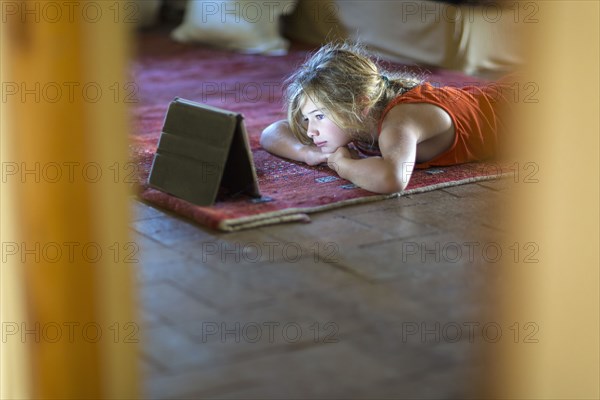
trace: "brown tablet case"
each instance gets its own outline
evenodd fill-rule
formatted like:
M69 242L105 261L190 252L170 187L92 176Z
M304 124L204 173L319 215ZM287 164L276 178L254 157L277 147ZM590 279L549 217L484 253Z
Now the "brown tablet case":
M169 106L149 177L149 185L155 188L200 206L213 205L220 187L225 188L229 194L245 193L254 197L260 197L256 173L242 115L229 111L176 97Z

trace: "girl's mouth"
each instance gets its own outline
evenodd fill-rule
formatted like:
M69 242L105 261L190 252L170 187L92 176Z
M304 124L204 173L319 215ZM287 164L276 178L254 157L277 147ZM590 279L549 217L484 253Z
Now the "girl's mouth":
M317 147L321 147L325 145L328 142L324 141L322 142L315 142L315 144Z

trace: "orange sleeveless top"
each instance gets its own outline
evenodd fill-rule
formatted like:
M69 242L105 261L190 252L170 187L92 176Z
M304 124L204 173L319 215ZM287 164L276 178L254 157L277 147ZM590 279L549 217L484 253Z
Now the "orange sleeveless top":
M393 99L385 109L380 120L378 132L380 133L383 120L391 108L399 104L418 103L427 103L435 105L445 110L452 120L455 132L455 138L451 147L443 153L433 159L423 163L416 164L414 168L426 168L436 166L445 166L485 160L494 156L498 141L498 133L502 125L499 115L500 108L507 104L501 89L502 85L494 84L483 86L467 86L459 88L451 87L435 87L428 83L424 83Z

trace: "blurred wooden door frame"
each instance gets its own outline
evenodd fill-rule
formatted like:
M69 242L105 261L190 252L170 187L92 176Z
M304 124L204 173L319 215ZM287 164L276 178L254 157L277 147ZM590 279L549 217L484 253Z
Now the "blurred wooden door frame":
M127 232L129 189L123 177L126 173L128 121L126 89L135 83L126 82L132 24L126 24L125 2L3 2L2 7L2 214L2 398L138 398L137 351L140 332L135 316L133 267L137 246L130 239Z

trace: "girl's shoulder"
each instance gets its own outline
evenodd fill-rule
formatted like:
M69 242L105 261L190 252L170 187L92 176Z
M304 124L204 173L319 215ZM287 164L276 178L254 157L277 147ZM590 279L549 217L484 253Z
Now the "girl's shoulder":
M451 130L455 123L446 106L445 101L440 99L437 95L430 96L430 95L416 92L412 94L409 101L399 101L391 102L382 115L378 127L378 135L383 141L384 131L389 135L400 136L417 132L421 140L426 140L440 133Z
M421 120L431 118L437 111L445 96L438 91L443 87L438 87L429 82L422 82L422 83L391 99L384 108L379 118L378 128L378 132L381 132L382 125L385 120L397 123L407 119L414 119Z
M397 104L405 103L416 102L420 100L424 100L430 97L435 96L436 91L440 89L431 83L426 81L399 93L388 102L384 110L384 114Z

